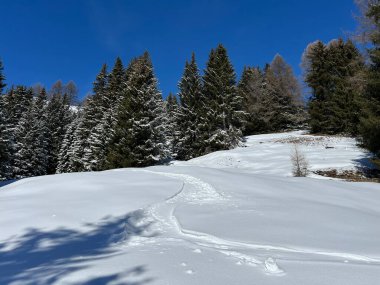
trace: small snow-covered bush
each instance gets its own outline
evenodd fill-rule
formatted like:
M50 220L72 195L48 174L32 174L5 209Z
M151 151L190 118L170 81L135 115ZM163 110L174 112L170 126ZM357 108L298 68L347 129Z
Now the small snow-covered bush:
M309 171L309 164L305 156L300 150L298 144L294 144L294 146L291 154L292 170L293 176L298 177L305 177L308 175Z

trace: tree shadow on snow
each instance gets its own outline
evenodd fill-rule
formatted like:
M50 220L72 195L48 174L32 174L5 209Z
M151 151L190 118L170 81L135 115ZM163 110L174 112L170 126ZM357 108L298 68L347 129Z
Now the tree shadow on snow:
M2 187L13 183L19 181L19 179L12 179L14 180L10 180L0 181L0 187Z
M88 224L84 225L86 231L82 232L74 230L62 228L51 231L42 231L38 229L30 229L23 235L0 244L0 284L7 284L18 281L23 284L52 284L56 281L74 272L90 267L89 262L96 260L105 259L120 254L120 248L116 244L128 241L131 237L140 235L151 225L149 224L136 227L131 221L139 218L139 216L143 214L137 211L127 216L114 218L106 217L96 224ZM140 285L148 283L153 279L142 277L146 272L145 266L137 266L133 268L124 270L122 274L116 274L98 277L79 283L90 285L106 284L112 281L117 284L118 278L132 276L134 281L139 277L142 281L126 283L124 282L119 284Z

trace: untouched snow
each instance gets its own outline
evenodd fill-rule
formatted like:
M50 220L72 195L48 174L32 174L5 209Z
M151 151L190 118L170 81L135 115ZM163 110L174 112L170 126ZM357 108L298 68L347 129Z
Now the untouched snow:
M152 167L143 169L124 169L95 173L67 174L25 179L0 188L0 284L224 284L235 284L328 285L378 284L380 279L380 185L372 183L353 183L317 177L291 178L290 154L293 142L302 140L301 148L309 161L312 169L338 168L347 169L367 164L367 156L350 138L308 136L298 132L248 137L245 147L214 153L186 162L176 162L171 166Z

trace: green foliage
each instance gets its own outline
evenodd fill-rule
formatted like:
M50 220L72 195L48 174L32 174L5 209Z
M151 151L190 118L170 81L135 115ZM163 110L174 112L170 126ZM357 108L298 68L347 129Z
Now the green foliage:
M117 115L117 123L115 129L115 136L108 151L107 164L107 168L124 167L140 167L147 166L158 163L164 160L169 156L166 148L164 130L166 123L165 112L161 95L157 86L157 80L154 74L151 60L147 51L144 55L132 61L128 68L126 84L123 90L123 97Z
M356 135L358 132L358 128L363 100L361 90L355 83L360 75L364 67L362 58L358 50L350 40L345 42L341 39L333 41L326 45L319 41L310 45L304 55L305 81L311 89L312 94L309 104L310 126L312 132L317 133L335 134L342 133Z
M368 6L366 16L374 28L368 31L372 45L368 50L371 62L365 77L367 83L365 95L367 100L366 109L361 120L360 129L360 133L364 145L370 150L375 153L380 157L380 1L374 1L373 5Z
M201 127L202 131L201 140L204 144L201 151L204 153L235 147L240 142L242 134L241 132L244 113L242 110L242 104L243 100L237 91L236 84L236 75L225 48L220 44L216 49L211 50L204 74L203 79L202 102L202 108L201 115L204 119L204 123Z
M178 85L179 89L180 106L177 119L178 135L178 140L175 145L175 149L176 157L181 160L187 160L200 155L202 151L201 135L201 131L200 127L204 126L206 117L201 112L203 111L201 99L202 99L202 81L195 58L194 52L190 62L186 62L183 75Z

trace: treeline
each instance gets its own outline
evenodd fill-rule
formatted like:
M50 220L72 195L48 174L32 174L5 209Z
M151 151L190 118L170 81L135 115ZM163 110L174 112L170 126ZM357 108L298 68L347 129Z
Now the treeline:
M66 132L66 127L73 119L75 115L70 106L76 92L75 85L71 82L64 86L59 80L53 87L49 94L50 100L45 89L39 87L34 89L23 86L11 87L7 94L0 97L0 179L6 179L50 174L55 173L58 163L58 155L60 150L61 144ZM5 87L4 82L0 86Z
M334 40L327 44L318 41L309 45L303 56L303 65L305 72L304 81L311 89L311 96L308 106L310 118L309 122L312 133L333 134L348 134L358 137L366 148L380 156L380 0L362 0L358 2L363 13L361 31L361 38L365 39L368 45L364 53L361 53L351 40L345 41L341 39Z
M179 92L175 95L171 94L164 100L158 86L151 59L148 53L134 59L125 67L119 57L110 72L104 64L93 85L93 92L78 109L71 107L77 91L73 82L65 85L59 82L48 92L43 88L11 87L3 94L5 79L1 62L0 67L0 110L0 179L7 179L66 172L95 171L123 167L142 167L167 162L173 159L186 160L215 151L229 149L239 145L245 135L281 131L309 127L312 133L331 134L347 134L358 137L366 148L380 156L380 0L361 0L364 18L363 32L369 44L365 53L361 52L351 40L338 39L326 44L320 41L314 42L307 47L303 56L304 80L312 93L306 108L298 81L291 68L279 54L273 61L263 67L245 67L239 81L225 48L221 45L212 50L203 73L199 70L194 53L186 64L178 86Z
M243 135L291 129L305 123L305 113L299 85L291 69L279 55L262 69L257 67L246 67L238 83L235 71L224 47L220 45L211 51L203 76L198 68L194 53L190 61L186 62L183 75L178 84L179 91L177 95L170 94L164 101L159 90L152 63L148 53L134 59L125 67L119 57L109 73L105 64L101 69L93 85L93 95L88 97L80 108L72 108L75 90L73 83L65 87L60 83L54 85L49 92L42 88L33 89L22 86L12 87L0 99L0 150L1 162L0 178L6 179L67 172L93 171L124 167L142 167L166 162L175 159L185 160L215 151L233 148L242 141ZM5 78L0 69L1 87L5 88Z

